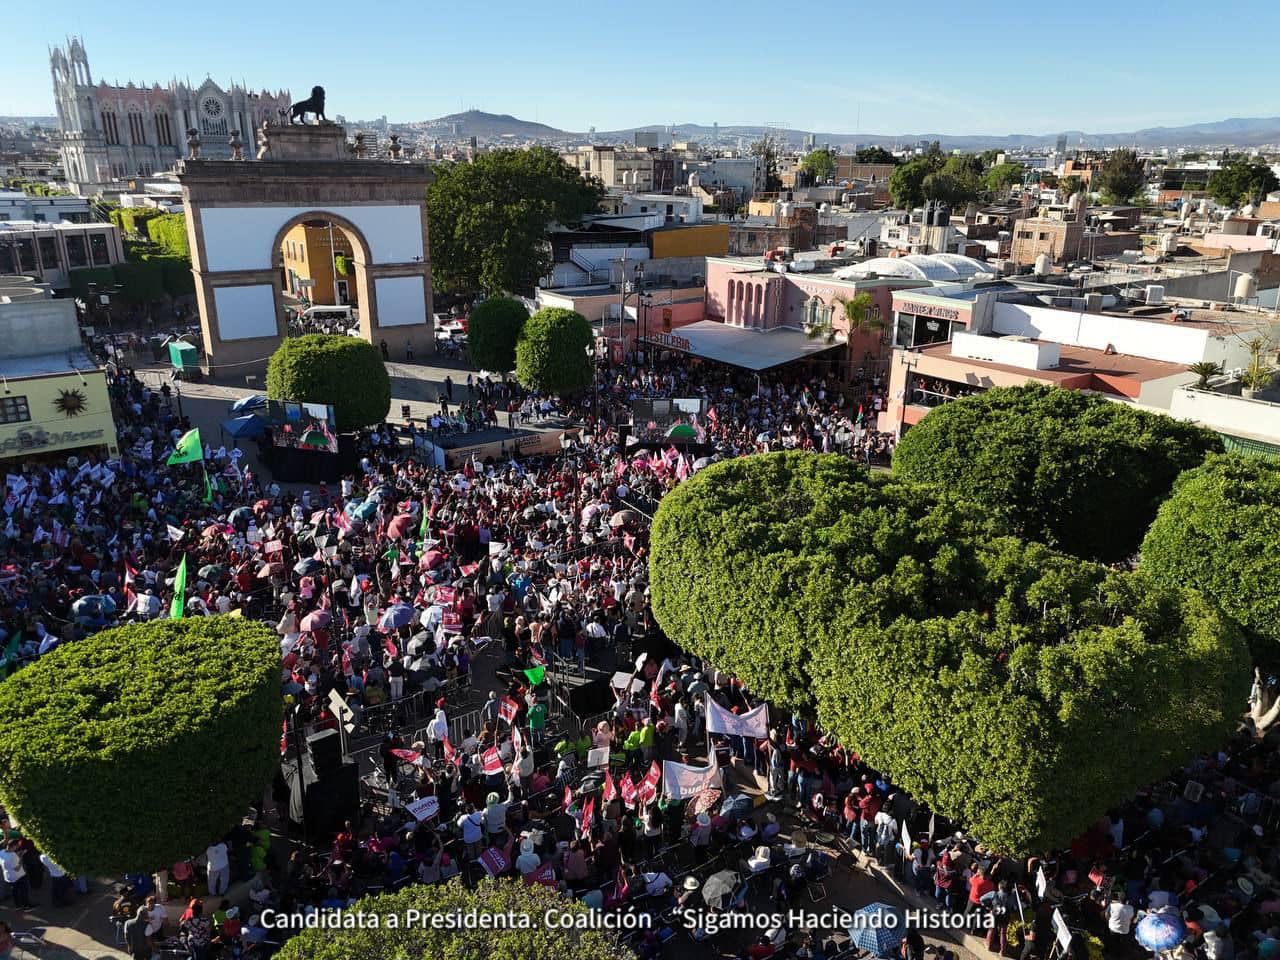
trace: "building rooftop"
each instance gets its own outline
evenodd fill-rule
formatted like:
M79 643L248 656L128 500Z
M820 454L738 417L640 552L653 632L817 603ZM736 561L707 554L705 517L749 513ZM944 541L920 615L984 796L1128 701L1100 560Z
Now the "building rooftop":
M1109 392L1117 392L1107 389L1107 380L1125 380L1135 382L1155 380L1186 373L1186 366L1157 360L1113 353L1067 344L1056 344L1059 351L1059 363L1055 368L1033 369L963 357L954 357L955 361L966 365L1029 376L1059 384L1085 376L1099 377L1097 388ZM921 353L937 359L952 359L952 343L944 342L920 348ZM1032 340L1036 343L1048 343L1049 341Z
M9 379L16 379L55 374L64 374L78 370L85 373L100 369L90 360L86 351L82 347L50 353L30 356L0 358L0 376Z
M873 273L879 276L894 276L912 279L936 281L962 281L971 279L979 273L991 273L995 270L991 265L975 259L955 254L942 253L929 255L915 254L902 257L877 257L839 269L835 275L841 279L853 279Z

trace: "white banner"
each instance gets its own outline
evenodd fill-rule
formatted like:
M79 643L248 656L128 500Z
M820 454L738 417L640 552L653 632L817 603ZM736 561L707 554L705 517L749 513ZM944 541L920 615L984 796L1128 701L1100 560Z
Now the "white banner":
M721 778L718 766L713 757L711 765L704 768L695 767L671 761L664 761L662 771L663 793L668 799L681 800L695 796L708 787L720 787Z
M716 733L763 738L768 736L768 705L763 703L747 713L737 715L718 705L708 694L707 703L706 728L709 732Z

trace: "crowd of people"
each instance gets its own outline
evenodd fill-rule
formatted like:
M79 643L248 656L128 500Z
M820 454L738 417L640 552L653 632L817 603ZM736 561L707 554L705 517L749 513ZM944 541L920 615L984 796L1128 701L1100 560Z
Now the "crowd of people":
M1261 745L1209 759L1177 782L1114 812L1072 850L1028 861L996 857L914 802L891 779L799 717L778 717L747 735L708 733L708 710L745 717L760 706L738 682L666 643L648 605L648 511L697 466L681 450L621 448L626 413L637 398L699 397L706 401L697 448L711 460L782 448L837 452L872 461L891 455L892 441L873 429L885 388L875 374L841 382L827 371L788 370L762 376L666 357L599 373L598 386L573 406L472 378L442 388L446 404L508 409L531 420L562 412L587 426L559 455L441 469L421 462L396 429L378 428L362 437L358 472L329 485L293 492L242 467L236 451L206 446L204 465L215 483L206 495L197 466L165 464L187 424L168 396L119 368L109 381L123 455L108 462L91 455L22 465L7 475L0 549L0 653L9 672L116 621L154 619L168 612L180 558L194 572L182 603L189 616L234 612L271 624L280 638L288 758L308 734L338 725L330 695L337 692L358 725L362 806L329 836L289 827L286 784L277 782L275 810L257 810L225 838L192 837L192 857L123 879L116 911L125 943L139 957L173 937L200 960L221 948L270 950L264 909L313 910L404 884L507 874L553 887L595 906L648 912L657 922L631 939L641 956L655 956L673 935L730 946L713 928L716 914L816 895L840 851L899 874L945 910L985 912L991 949L1045 957L1054 938L1048 906L1108 938L1108 956L1131 950L1139 912L1182 907L1193 935L1186 948L1214 960L1280 953L1280 898L1269 892L1280 863L1272 837L1275 754ZM85 889L5 821L4 894L20 909L30 904L32 880L47 877L53 903L67 902ZM731 945L745 955L831 957L843 949L806 930L782 930ZM566 713L551 689L567 673L612 676L613 704L589 716ZM660 775L668 761L687 771L735 770L720 786L673 798ZM753 770L766 785L763 805L753 802ZM915 935L903 941L903 956L921 955ZM681 912L696 910L703 918L686 931Z

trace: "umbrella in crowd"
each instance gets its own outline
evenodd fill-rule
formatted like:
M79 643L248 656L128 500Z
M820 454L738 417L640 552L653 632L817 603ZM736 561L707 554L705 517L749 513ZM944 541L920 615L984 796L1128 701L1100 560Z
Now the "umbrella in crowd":
M366 498L366 503L371 502L375 503L384 500L396 500L396 491L390 485L384 484L380 484L372 489Z
M738 883L738 874L730 870L722 870L710 876L702 887L702 895L706 904L713 909L723 909L727 901L732 895Z
M1181 917L1172 912L1152 912L1143 917L1136 927L1135 936L1139 944L1149 951L1156 952L1171 950L1183 942L1187 934L1187 929Z
M72 605L71 610L73 617L100 623L113 615L116 610L116 603L112 597L105 595L86 595L76 600Z
M367 520L376 515L378 506L377 501L369 499L355 507L353 511L353 517L363 520Z
M199 568L198 574L201 579L212 581L220 580L225 576L226 572L225 568L220 564L207 564Z
M693 462L692 467L695 471L702 469L710 465L715 461L710 457L700 457Z
M251 394L235 401L230 408L231 412L238 415L247 414L252 410L266 407L268 402L265 396L255 394Z
M387 535L392 539L400 539L411 536L416 532L417 522L411 514L399 514L390 521L387 528Z
M254 517L253 511L248 506L243 506L232 510L228 516L229 522L242 531L247 530Z
M318 609L309 613L303 617L300 623L300 630L308 632L323 629L329 625L331 621L331 613L326 609Z
M721 797L721 792L720 788L712 787L707 787L697 794L692 805L692 812L695 814L704 812L708 812L714 807Z
M265 430L265 426L262 420L255 416L250 415L231 419L222 423L222 430L232 437L238 439L251 439L262 435Z
M277 562L264 563L257 573L257 578L262 579L280 575L284 572L284 567L283 563Z
M900 911L882 902L875 902L859 909L853 915L853 923L848 929L851 945L858 949L867 951L878 957L889 957L895 955L906 934L904 918Z
M308 576L317 572L323 568L323 564L313 557L308 557L295 564L292 571L299 576Z
M624 525L629 522L638 522L640 518L639 514L635 511L630 509L626 509L614 513L610 520L610 525L616 528Z
M680 423L674 425L666 431L665 436L670 439L697 440L697 431L691 424Z
M410 623L414 615L414 610L409 604L397 603L388 607L379 619L379 629L386 631L400 628Z

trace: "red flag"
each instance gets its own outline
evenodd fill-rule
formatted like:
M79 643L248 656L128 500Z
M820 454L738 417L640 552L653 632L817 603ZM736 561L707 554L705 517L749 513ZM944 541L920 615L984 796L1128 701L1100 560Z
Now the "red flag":
M634 554L635 550L635 537L629 533L624 533L623 539L625 548Z
M421 757L421 752L407 749L391 749L390 754L406 762L412 763L416 761Z
M639 793L636 785L629 774L624 774L621 780L620 786L620 790L623 801L626 806L633 806Z
M457 765L459 759L456 749L447 737L443 741L443 752L446 762Z
M611 802L618 796L618 792L610 771L606 770L605 776L603 784L602 797L603 801L607 803Z
M544 666L548 664L545 656L537 645L530 646L530 659L536 664Z
M483 754L482 761L483 764L482 769L486 775L491 775L501 773L503 769L502 761L497 747L491 747Z
M563 802L564 809L566 810L572 806L573 800L573 795L571 787L567 783L564 789Z
M585 837L589 834L592 820L595 809L595 798L591 797L585 802L582 812L582 818L580 828L581 835Z
M708 408L706 416L710 422L714 425L718 422L718 415L714 406Z
M689 462L682 454L677 461L676 472L677 479L683 481L689 478L690 472Z
M554 865L550 860L524 876L524 881L527 885L538 884L551 887L557 887L558 885L554 870Z
M512 726L511 730L513 751L514 757L518 758L523 748L523 738L518 726Z
M494 847L490 847L480 855L480 863L491 878L495 878L507 870L511 862L501 849Z
M394 642L389 636L384 639L384 649L386 653L393 657L399 656L397 648Z
M641 803L647 804L653 801L657 795L657 786L661 776L661 768L659 763L655 760L639 788L638 792Z
M513 724L516 716L519 710L519 705L509 697L504 696L500 702L499 709L499 716L509 724Z
M463 565L459 568L463 576L473 576L479 568L479 563L473 563L471 564Z

